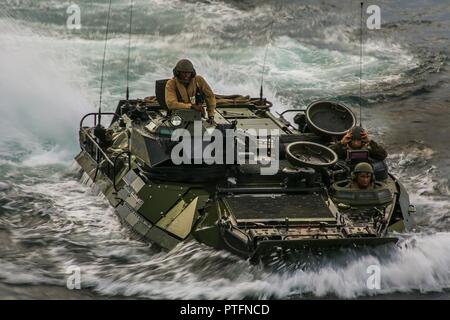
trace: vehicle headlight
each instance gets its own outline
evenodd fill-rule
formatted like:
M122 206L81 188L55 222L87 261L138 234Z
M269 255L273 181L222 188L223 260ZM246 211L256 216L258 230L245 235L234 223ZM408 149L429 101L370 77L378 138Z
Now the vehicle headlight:
M176 115L171 117L170 121L173 126L180 126L182 124L182 120L180 116L179 116Z

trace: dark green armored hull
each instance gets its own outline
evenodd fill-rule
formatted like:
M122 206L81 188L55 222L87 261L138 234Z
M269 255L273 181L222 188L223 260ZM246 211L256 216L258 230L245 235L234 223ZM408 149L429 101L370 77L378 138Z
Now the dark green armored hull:
M411 208L407 193L398 181L392 176L387 174L374 190L361 191L342 188L347 172L332 165L323 168L313 164L303 167L294 167L286 155L287 146L298 141L327 146L333 139L316 133L297 130L282 117L275 118L265 106L258 106L253 103L241 104L225 104L217 107L216 126L244 130L258 128L279 130L277 153L279 157L279 166L276 173L271 175L260 175L260 164L207 164L203 161L196 164L174 164L170 157L173 143L169 138L173 128L168 121L175 115L159 108L158 104L139 101L121 101L109 127L103 131L80 125L80 145L82 150L76 159L82 170L114 207L121 220L131 228L136 236L170 251L181 242L193 239L212 247L230 251L245 258L254 258L284 249L308 249L348 246L377 245L397 242L396 238L391 236L392 231L401 231L411 226ZM179 114L187 124L183 127L189 129L189 122L198 120L196 114Z

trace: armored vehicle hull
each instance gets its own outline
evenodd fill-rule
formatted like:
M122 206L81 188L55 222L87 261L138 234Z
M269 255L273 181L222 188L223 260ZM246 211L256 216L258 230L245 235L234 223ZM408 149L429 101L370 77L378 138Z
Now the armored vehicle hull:
M120 101L115 113L103 113L102 118L113 117L108 129L98 125L84 126L85 119L92 117L96 123L99 114L87 114L80 123L80 140L81 152L75 157L82 171L106 197L124 223L130 227L135 236L169 250L184 241L195 240L215 248L227 250L244 258L254 259L281 250L305 250L347 246L371 246L397 242L392 232L406 229L412 226L412 210L406 190L395 177L385 171L382 181L377 181L375 187L369 190L355 190L348 186L350 165L334 159L335 153L327 147L340 133L326 136L315 127L313 131L297 129L283 118L283 114L277 117L272 114L266 102L249 99L245 103L233 97L218 96L219 103L216 110L215 125L209 125L194 111L170 112L153 100ZM201 133L219 130L226 139L228 134L239 131L251 139L271 157L275 155L278 161L276 170L270 174L261 174L261 169L268 166L260 161L237 162L239 149L220 156L215 163L193 157L191 163L176 163L172 157L176 142L173 138L174 130L179 127L193 133L196 121L200 123ZM246 160L255 155L248 150L248 140L234 137L231 144L243 144L242 152ZM265 138L249 133L253 129L276 130L277 134ZM344 120L347 127L354 126L354 116L352 115ZM207 143L201 142L200 149L205 150ZM229 146L227 141L222 148Z

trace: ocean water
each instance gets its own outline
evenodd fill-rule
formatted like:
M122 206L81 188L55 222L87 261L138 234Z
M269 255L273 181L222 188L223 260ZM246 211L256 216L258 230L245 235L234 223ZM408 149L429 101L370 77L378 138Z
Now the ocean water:
M123 227L106 201L80 180L73 158L79 150L77 143L79 120L85 113L97 111L98 106L101 68L108 1L74 1L80 8L81 30L67 29L69 1L0 1L0 274L0 299L37 298L85 298L218 299L387 298L450 298L450 152L448 147L450 119L450 75L448 61L450 38L450 1L379 1L382 23L380 30L364 31L362 120L372 137L388 146L390 170L403 181L417 210L415 230L400 236L405 239L396 248L380 248L361 251L343 250L331 256L307 259L289 264L277 260L267 266L253 265L226 252L213 250L197 243L187 243L168 253L130 238L130 232ZM130 92L133 99L154 95L154 80L170 77L172 68L178 59L188 57L217 93L258 95L265 51L267 55L264 76L264 95L274 103L274 112L290 108L302 108L317 99L336 99L350 105L358 115L359 75L359 1L178 1L140 0L135 2L130 69ZM114 110L117 100L125 96L129 6L125 1L112 1L110 38L106 54L103 109ZM381 288L373 291L367 287L367 267L376 264L381 268ZM79 266L81 271L81 290L68 290L66 286L69 266Z

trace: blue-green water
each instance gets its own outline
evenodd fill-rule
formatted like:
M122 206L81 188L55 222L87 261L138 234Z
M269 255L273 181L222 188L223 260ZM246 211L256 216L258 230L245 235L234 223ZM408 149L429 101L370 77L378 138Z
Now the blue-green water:
M381 9L382 29L364 33L363 120L374 138L388 145L390 170L403 180L417 208L418 227L399 248L358 252L346 251L333 258L287 266L278 262L269 267L253 266L225 252L218 252L192 242L168 254L131 239L105 200L95 195L90 188L79 181L71 161L78 151L77 130L81 116L98 108L98 101L107 1L76 1L81 11L81 30L68 30L67 24L69 1L1 1L0 7L0 218L0 298L101 298L130 296L136 298L231 298L374 297L447 298L450 287L450 214L448 132L450 99L448 61L450 38L450 4L443 1L376 1ZM172 68L178 59L188 57L217 93L258 95L266 46L268 50L264 76L264 93L277 110L303 107L318 98L336 98L355 108L359 91L359 1L284 1L280 2L194 1L152 1L135 1L130 71L131 98L154 95L154 80L170 77ZM106 56L103 109L113 110L118 99L125 96L129 14L127 1L113 1L110 39ZM67 269L70 265L80 266L83 292L66 290ZM382 269L381 290L367 289L367 266L378 263ZM274 19L272 34L267 25Z

